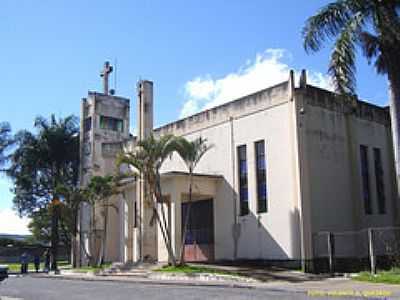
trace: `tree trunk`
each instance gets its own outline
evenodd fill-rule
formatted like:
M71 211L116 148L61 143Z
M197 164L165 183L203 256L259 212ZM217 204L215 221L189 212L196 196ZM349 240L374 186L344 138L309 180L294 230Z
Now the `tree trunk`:
M191 208L192 196L192 172L190 172L189 175L189 191L188 208L186 214L182 235L180 251L180 265L184 265L185 263L184 253L184 249L187 231L188 224L189 224Z
M96 265L96 245L97 235L96 216L96 210L95 205L93 202L91 205L92 211L92 215L90 220L90 224L91 228L88 237L89 247L88 245L89 255L88 254L89 259L89 263L92 267Z
M106 255L106 251L107 243L106 245L107 239L107 232L108 212L108 203L107 201L103 208L104 212L103 223L103 228L101 242L101 247L99 252L99 256L98 260L97 265L100 266L104 263L105 255Z
M51 261L51 270L56 271L58 270L57 262L58 252L58 242L59 238L58 231L58 204L56 199L53 199L52 204L53 205L52 210L52 218L51 245L52 252Z
M108 208L109 210L108 204L108 200L106 203L104 219L103 237L103 244L104 244L102 256L102 265L104 262L106 257L107 251L107 244L108 236L107 238L108 224Z
M72 244L71 253L71 264L73 268L76 268L78 265L78 253L79 249L77 248L78 242L77 238L78 230L77 223L78 225L78 209L73 208L73 225L71 237L71 246Z
M392 131L394 152L395 164L396 177L397 187L397 202L400 198L400 135L399 137L400 131L400 70L392 70L397 68L393 67L388 73L390 88L390 105L391 125ZM399 62L400 64L400 59L397 59Z
M165 244L166 242L167 251L169 255L169 259L170 259L173 266L176 266L176 260L174 252L172 247L172 243L170 227L171 224L168 224L168 220L167 220L164 208L164 203L163 203L161 186L160 182L160 178L158 175L155 185L156 190L154 190L154 194L156 202L155 204L155 208L156 216L158 219L160 228L163 232L163 228L164 226L164 231L163 236ZM157 210L158 208L156 203L160 203L161 213L162 216L160 217Z

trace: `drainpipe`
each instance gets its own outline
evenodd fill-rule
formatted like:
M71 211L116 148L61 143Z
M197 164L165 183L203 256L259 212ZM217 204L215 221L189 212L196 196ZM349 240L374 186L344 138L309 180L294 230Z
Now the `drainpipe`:
M231 154L232 176L232 194L233 208L234 206L233 213L234 223L233 225L232 232L234 243L234 248L233 259L235 260L237 259L237 255L238 241L240 233L240 228L238 223L237 204L237 199L235 189L236 183L236 179L235 156L235 152L234 129L234 123L233 125L234 118L230 116L229 120L230 124L231 144Z

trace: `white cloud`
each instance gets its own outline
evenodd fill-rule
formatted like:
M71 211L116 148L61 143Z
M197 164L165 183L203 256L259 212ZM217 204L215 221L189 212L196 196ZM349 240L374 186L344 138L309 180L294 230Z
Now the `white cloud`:
M277 84L288 79L290 66L282 60L289 58L291 60L291 54L283 49L268 49L261 53L257 54L254 60L247 60L244 66L240 67L237 72L231 73L221 78L214 79L209 75L199 76L190 81L185 84L184 89L185 102L181 110L180 117L185 117L205 109L219 105ZM327 76L321 73L313 71L308 71L308 83L324 88L330 89L331 85ZM297 80L300 74L300 70L295 70Z
M25 217L21 218L14 211L10 209L0 209L0 233L5 234L3 233L10 234L30 234L30 232L27 226L29 222L29 219Z

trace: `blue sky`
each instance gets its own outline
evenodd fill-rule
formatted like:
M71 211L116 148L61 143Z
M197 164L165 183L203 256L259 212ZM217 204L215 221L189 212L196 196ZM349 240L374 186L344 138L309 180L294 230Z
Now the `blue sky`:
M9 121L14 131L25 128L31 129L35 115L49 116L52 112L61 117L71 114L79 115L80 99L86 95L88 90L101 90L99 72L105 60L117 61L117 94L133 98L135 94L135 83L140 78L153 80L155 91L155 124L160 125L203 108L221 103L231 98L268 85L284 76L289 68L299 69L307 67L316 84L326 85L326 75L330 46L320 53L310 56L302 49L301 29L307 17L329 2L321 0L306 1L286 0L276 1L260 0L244 1L240 0L222 1L217 0L155 1L135 1L129 0L97 1L2 0L0 12L1 68L0 76L1 96L0 121ZM375 74L362 57L358 64L359 95L365 99L380 105L387 104L386 79ZM3 176L0 183L0 232L13 230L5 228L5 212L9 217L12 204L12 195L9 191L10 183ZM23 224L15 227L13 231L22 232L27 220ZM131 122L135 124L134 109ZM111 82L114 87L114 77Z

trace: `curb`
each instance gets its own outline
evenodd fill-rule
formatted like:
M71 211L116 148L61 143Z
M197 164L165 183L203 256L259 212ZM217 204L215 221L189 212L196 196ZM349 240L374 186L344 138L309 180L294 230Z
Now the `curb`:
M160 285L168 285L191 286L207 287L236 288L248 289L263 288L260 286L252 285L248 284L233 282L215 282L183 280L156 280L138 276L134 279L130 279L126 277L114 278L110 276L85 276L51 275L36 275L35 278L43 278L59 280L72 280L87 281L110 282L119 282L137 284Z
M307 290L295 289L287 289L271 285L264 284L254 285L225 282L187 281L160 280L158 281L142 277L137 277L133 280L126 278L111 278L108 276L96 276L96 275L89 277L80 277L60 275L51 275L49 276L41 275L39 276L35 276L35 278L44 278L56 280L67 280L105 282L117 282L135 284L169 286L196 287L223 288L248 289L246 290L262 289L267 290L273 292L277 292L290 293L302 295L307 294Z

